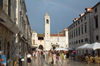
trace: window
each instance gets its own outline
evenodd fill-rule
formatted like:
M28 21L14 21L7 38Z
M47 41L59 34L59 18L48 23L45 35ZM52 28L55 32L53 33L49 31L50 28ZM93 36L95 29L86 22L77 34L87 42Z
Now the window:
M76 39L76 44L78 44L78 41Z
M76 37L77 35L77 28L76 30Z
M79 42L80 44L80 39Z
M97 40L99 40L99 36L97 34L96 39Z
M72 32L72 39L73 37L73 30Z
M3 9L3 0L0 0L0 5Z
M87 25L85 23L85 33L87 33Z
M85 38L85 42L88 42L88 38Z
M97 8L95 8L95 12L97 12Z
M38 40L44 40L44 37L38 37Z
M8 15L11 16L11 0L8 0Z
M86 20L86 16L85 15L84 20Z
M78 21L78 24L80 24L80 21Z
M83 43L83 39L81 39L82 44Z
M75 36L75 29L74 31L74 38Z
M81 19L81 22L83 22L83 19Z
M83 24L81 27L81 32L83 35Z
M80 26L79 28L79 36L80 34Z
M77 27L77 22L76 25Z
M49 22L48 18L46 21L47 25Z
M98 17L99 16L95 17L95 27L98 28Z

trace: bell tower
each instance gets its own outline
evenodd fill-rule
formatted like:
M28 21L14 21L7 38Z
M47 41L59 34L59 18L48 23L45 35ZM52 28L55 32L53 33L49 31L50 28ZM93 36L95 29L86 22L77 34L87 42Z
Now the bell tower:
M44 42L44 46L45 50L50 50L51 49L50 38L50 18L49 13L45 13L44 20L44 35L45 37Z

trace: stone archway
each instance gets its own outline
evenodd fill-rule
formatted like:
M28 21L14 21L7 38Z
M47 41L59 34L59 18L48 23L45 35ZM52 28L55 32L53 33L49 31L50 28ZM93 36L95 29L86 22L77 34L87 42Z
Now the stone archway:
M55 48L57 47L53 46L53 50L57 49Z
M39 49L43 50L43 46L41 45L39 45Z

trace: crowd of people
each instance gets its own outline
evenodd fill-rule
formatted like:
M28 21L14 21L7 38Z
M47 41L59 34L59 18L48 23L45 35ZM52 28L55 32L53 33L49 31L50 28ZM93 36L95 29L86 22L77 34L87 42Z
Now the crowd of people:
M47 61L47 63L51 66L53 64L54 65L58 64L58 65L62 66L64 60L66 60L67 64L69 64L69 56L73 54L73 58L75 54L75 52L73 53L74 52L70 53L69 51L58 51L52 50L54 51L49 50L51 51L33 51L33 52L29 54L29 51L27 55L28 66L30 66L31 61L31 57L33 60L37 58L37 59L41 59Z

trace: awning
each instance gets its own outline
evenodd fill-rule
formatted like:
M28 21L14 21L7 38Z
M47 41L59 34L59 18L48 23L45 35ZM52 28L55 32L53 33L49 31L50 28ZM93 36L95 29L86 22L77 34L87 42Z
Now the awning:
M37 45L31 45L32 48L37 47L39 46Z
M19 33L20 31L16 25L16 24L14 25L14 23L11 22L4 22L4 21L0 21L0 24L4 25L6 27L9 29L12 27L12 29L11 30L13 33ZM14 25L14 26L13 25ZM12 26L13 26L13 27Z

